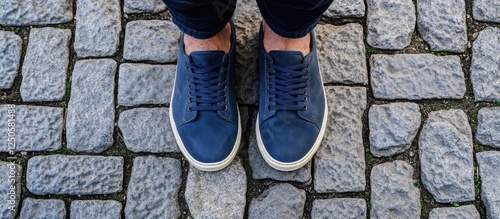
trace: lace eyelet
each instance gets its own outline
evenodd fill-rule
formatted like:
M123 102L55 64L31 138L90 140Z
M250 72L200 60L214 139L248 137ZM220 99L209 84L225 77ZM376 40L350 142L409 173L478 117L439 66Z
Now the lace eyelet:
M268 110L270 110L270 106L268 104L266 108Z
M304 107L304 111L307 111L308 109L307 105L305 106Z
M188 103L191 103L191 98L189 96L188 101Z
M304 102L307 102L308 100L308 98L306 96L304 99Z
M224 97L224 102L227 102L228 101L227 97Z
M224 111L227 111L228 110L228 106L226 105L224 105Z
M190 107L188 107L188 111L191 112L192 110L192 108Z

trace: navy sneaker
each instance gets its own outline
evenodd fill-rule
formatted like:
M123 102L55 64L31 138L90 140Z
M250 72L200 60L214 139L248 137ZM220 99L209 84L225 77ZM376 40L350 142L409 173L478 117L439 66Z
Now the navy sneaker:
M239 112L236 100L236 95L234 83L235 47L236 42L234 25L231 21L231 46L228 55L223 51L204 51L192 52L189 56L185 54L183 36L181 36L176 77L170 105L170 119L174 135L181 151L192 166L204 171L215 171L220 170L229 165L237 153L241 137L241 126Z
M273 51L266 53L263 44L263 31L261 26L260 35L259 61L260 81L259 93L260 97L258 119L258 125L256 125L256 136L260 152L267 163L274 168L281 171L290 171L298 169L310 161L320 146L327 125L327 108L326 97L319 67L314 33L311 31L310 55L304 56L300 51Z

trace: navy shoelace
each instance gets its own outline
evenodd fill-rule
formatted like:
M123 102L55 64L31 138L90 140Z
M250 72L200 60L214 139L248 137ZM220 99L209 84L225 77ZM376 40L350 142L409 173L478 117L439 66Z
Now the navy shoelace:
M222 62L216 65L205 67L201 67L191 63L188 64L189 97L188 101L194 104L187 109L193 111L209 111L226 110L228 105L217 104L226 100L225 94L226 86L226 62Z
M287 110L302 111L307 110L306 106L300 104L307 101L306 92L307 92L308 70L308 64L306 63L297 64L285 67L277 65L270 61L269 72L269 94L270 96L269 103L270 101L269 110Z

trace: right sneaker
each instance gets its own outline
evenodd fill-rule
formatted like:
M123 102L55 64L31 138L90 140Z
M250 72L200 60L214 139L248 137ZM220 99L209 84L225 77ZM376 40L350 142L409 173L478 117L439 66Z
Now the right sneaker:
M326 129L328 114L326 96L319 66L314 32L311 32L310 53L304 56L301 51L274 51L266 52L263 43L263 31L261 26L260 34L259 59L260 83L259 92L260 98L256 132L258 147L265 161L274 168L281 171L291 171L299 169L310 161L320 146Z
M231 27L230 50L228 54L223 51L197 51L187 55L184 49L184 35L181 36L180 42L176 76L170 104L170 110L169 114L174 136L181 151L192 166L204 171L218 171L229 165L237 154L241 138L241 126L239 112L236 100L236 93L234 83L235 46L236 42L234 24L230 22Z

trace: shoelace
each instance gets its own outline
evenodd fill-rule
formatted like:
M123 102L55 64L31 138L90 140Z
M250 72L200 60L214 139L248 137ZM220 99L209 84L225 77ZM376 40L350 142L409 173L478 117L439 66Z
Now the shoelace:
M220 105L219 102L226 101L225 93L226 87L226 63L224 62L219 63L219 64L207 67L200 67L192 63L187 64L189 69L188 76L189 102L194 104L187 109L191 111L207 111L226 110L228 105Z
M268 105L270 110L286 110L303 111L307 109L305 105L300 105L300 103L307 101L306 91L308 77L307 72L308 63L303 63L285 67L277 65L270 61L269 68L270 74L269 81L269 85L270 102L275 104Z

